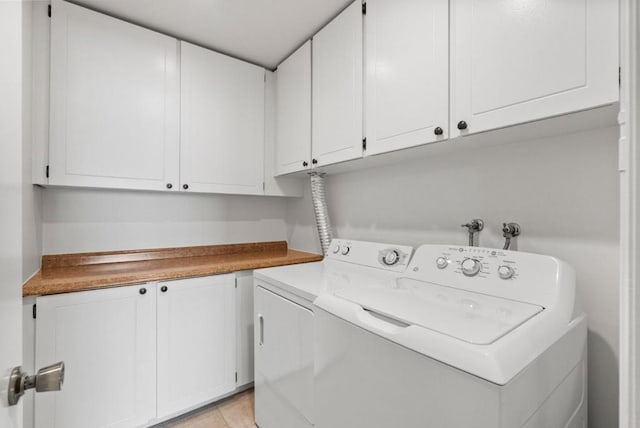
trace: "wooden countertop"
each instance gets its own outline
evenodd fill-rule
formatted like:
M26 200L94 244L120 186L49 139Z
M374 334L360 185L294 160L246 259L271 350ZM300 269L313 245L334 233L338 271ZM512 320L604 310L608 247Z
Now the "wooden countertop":
M271 242L141 250L53 255L42 256L42 269L23 286L23 296L39 296L90 290L161 280L168 280L210 275L277 266L319 261L323 259L322 255L288 249L286 241Z

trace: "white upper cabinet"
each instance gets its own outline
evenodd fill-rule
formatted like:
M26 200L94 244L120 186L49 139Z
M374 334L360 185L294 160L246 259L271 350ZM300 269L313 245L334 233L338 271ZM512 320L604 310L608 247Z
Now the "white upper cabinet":
M591 108L618 101L618 2L613 0L572 0L554 1L538 0L516 1L490 0L452 0L452 27L451 57L452 77L452 136L464 135Z
M265 72L263 68L181 41L181 121L180 180L182 189L197 192L251 194L258 194L263 192L264 146Z
M161 419L179 412L210 401L235 390L236 346L236 313L235 274L220 275L163 282L158 283L157 300L157 417Z
M449 35L449 0L408 0L404 1L390 0L368 0L365 22L366 92L366 121L367 155L385 152L446 139L448 134L448 90L449 68L448 61Z
M362 157L363 91L363 29L362 6L360 0L357 0L313 37L312 56L312 166L320 166Z
M179 148L179 74L177 60L178 42L172 38L66 2L54 2L51 29L51 101L50 124L50 184L58 185L165 190L170 183L173 190L178 188Z
M301 197L303 194L303 181L296 177L287 177L277 176L277 162L276 122L276 72L266 71L265 87L265 157L264 180L265 183L264 194L271 196L292 196Z
M278 66L277 73L276 103L276 175L295 172L310 168L311 144L311 42L308 41Z

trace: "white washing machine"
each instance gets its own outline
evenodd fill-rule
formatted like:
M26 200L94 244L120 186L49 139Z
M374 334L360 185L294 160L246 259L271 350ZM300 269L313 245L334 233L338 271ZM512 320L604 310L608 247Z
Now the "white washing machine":
M484 248L437 245L423 245L417 249L407 269L376 281L351 282L349 286L328 288L315 299L314 320L315 337L314 358L314 423L317 428L516 428L587 427L586 349L587 321L575 305L575 274L566 263L548 256ZM366 262L374 275L379 261L375 258Z

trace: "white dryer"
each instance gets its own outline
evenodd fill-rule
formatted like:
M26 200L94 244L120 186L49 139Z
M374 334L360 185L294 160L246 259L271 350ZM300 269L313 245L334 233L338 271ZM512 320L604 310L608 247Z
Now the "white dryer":
M330 254L321 262L269 268L254 271L255 353L255 415L257 425L261 428L312 428L317 417L314 396L314 351L315 307L312 302L320 295L339 289L343 290L352 287L372 286L385 284L407 268L413 247L345 240L334 240Z
M315 336L314 359L315 424L317 428L520 428L586 427L586 354L587 324L585 315L575 305L575 274L566 263L548 256L485 248L437 245L424 245L418 248L405 272L385 279L329 289L315 300L314 321Z

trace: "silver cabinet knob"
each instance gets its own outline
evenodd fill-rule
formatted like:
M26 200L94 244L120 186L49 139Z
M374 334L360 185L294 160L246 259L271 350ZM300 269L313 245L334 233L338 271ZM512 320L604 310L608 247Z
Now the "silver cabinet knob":
M21 367L16 367L12 370L9 381L8 396L8 404L12 406L17 404L19 400L24 394L26 390L35 388L36 392L58 391L61 390L64 380L65 367L62 361L57 363L40 369L36 375L28 375L22 371Z

